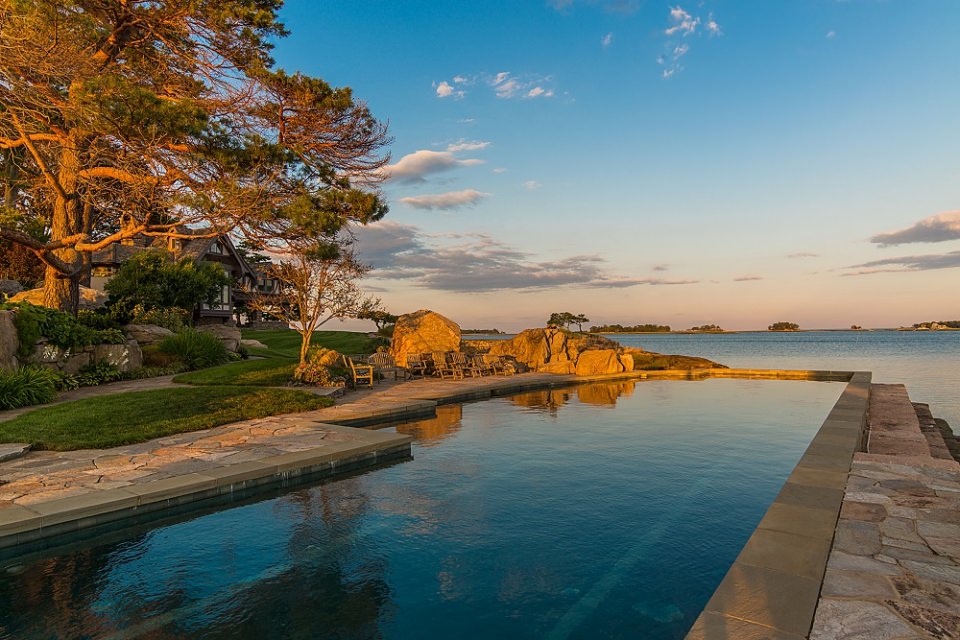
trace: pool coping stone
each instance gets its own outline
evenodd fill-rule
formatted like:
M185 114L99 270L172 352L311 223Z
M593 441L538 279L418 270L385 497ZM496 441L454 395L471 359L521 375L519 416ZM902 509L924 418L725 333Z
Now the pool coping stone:
M812 627L854 456L864 443L872 375L868 372L849 372L845 388L744 547L686 636L686 640L719 640L760 638L789 640L807 638Z

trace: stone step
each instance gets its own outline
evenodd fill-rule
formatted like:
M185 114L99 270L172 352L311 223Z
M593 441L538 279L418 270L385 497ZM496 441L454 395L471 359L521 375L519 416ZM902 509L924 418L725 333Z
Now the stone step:
M0 462L2 462L19 458L27 454L31 448L31 444L19 443L2 443L0 446Z
M872 384L871 389L869 415L869 428L867 452L871 454L922 457L930 457L930 449L927 439L921 431L920 424L916 411L908 396L905 386L901 384Z
M939 418L935 418L935 422L940 431L946 446L950 452L954 460L960 463L960 439L954 433L947 422Z
M927 404L921 403L913 403L914 408L917 415L921 431L927 441L931 456L938 459L954 460L946 444L942 434Z

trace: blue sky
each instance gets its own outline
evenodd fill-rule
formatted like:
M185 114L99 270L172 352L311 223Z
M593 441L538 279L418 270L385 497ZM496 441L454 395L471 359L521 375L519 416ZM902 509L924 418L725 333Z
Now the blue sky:
M960 38L960 3L953 0L708 0L676 3L650 0L294 1L281 14L292 34L276 45L277 64L351 87L390 128L392 157L382 189L392 208L386 219L360 233L360 252L375 268L366 283L395 314L430 307L467 326L513 330L540 325L553 310L585 313L595 323L667 323L677 329L712 322L731 329L764 328L774 320L792 320L804 327L895 326L926 320L960 318Z

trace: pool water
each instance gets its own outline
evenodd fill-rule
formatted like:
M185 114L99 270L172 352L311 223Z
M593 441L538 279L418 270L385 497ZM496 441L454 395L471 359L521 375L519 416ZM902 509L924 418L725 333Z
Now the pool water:
M0 638L683 638L843 389L839 383L731 380L695 382L655 381L588 385L564 391L543 391L469 404L438 407L437 418L395 427L414 436L414 460L145 531L133 530L126 539L94 540L82 548L0 566Z

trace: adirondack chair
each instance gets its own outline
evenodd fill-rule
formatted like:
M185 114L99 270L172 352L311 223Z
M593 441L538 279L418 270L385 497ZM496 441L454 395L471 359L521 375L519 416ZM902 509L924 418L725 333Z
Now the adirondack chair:
M412 377L418 376L422 378L426 376L430 367L430 363L423 356L423 354L408 354L407 359L406 372Z
M350 356L344 355L343 358L344 365L351 373L352 382L355 389L359 384L365 384L370 387L373 387L374 377L374 366L370 364L356 363Z
M402 371L406 379L406 371L401 367L397 366L393 356L385 352L378 352L369 356L367 360L374 367L375 371L385 377L385 373L392 373L395 381L398 377L398 374Z
M512 363L510 363L504 356L497 356L491 363L495 374L508 376L516 374Z
M472 377L480 377L482 374L480 370L467 355L461 352L453 352L449 354L451 365L459 369L461 373L461 377L468 375Z
M432 357L433 357L434 375L438 376L442 379L450 378L455 379L463 379L463 371L451 363L448 359L446 352L433 352Z
M481 376L486 375L494 375L494 370L492 364L486 360L483 355L478 354L478 355L473 356L472 361L473 366L479 371Z

